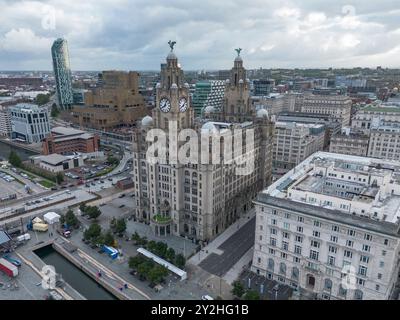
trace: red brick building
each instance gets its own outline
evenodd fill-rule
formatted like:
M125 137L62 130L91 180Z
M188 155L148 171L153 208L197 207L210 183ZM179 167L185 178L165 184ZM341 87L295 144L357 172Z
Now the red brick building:
M99 151L100 145L100 137L96 134L91 134L84 131L79 130L65 127L56 127L51 130L51 134L43 141L43 155L55 154L54 153L65 155L73 152L88 153Z

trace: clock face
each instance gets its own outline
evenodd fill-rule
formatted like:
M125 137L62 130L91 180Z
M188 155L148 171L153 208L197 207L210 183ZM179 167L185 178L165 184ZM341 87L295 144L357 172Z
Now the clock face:
M163 98L160 100L160 104L159 106L161 111L166 113L170 111L171 107L171 103L170 103L169 99L165 98Z
M179 103L179 108L180 112L185 112L187 110L188 106L187 99L185 97L181 97L183 98L180 98Z

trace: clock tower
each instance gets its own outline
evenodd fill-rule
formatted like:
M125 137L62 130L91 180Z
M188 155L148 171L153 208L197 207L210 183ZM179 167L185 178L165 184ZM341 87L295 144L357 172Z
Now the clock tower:
M169 121L176 121L178 131L182 129L193 127L194 117L194 111L190 104L189 93L189 85L184 82L184 78L183 71L178 63L178 59L173 50L176 42L169 41L170 49L171 49L166 59L167 63L162 65L161 70L161 82L156 85L156 106L153 110L153 118L155 121L155 127L165 130L169 130Z

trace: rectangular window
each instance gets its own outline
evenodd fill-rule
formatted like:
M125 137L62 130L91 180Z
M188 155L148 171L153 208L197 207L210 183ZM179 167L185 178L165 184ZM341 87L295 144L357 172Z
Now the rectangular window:
M329 246L328 249L329 252L332 253L336 254L337 252L337 247L331 246Z
M299 226L297 226L296 231L300 233L303 233L303 227Z
M363 276L366 276L367 274L367 267L363 266L359 266L359 270L358 273Z
M286 251L288 250L289 244L288 242L283 241L282 244L282 249Z
M364 255L361 255L360 260L360 262L367 263L369 263L369 257Z
M364 239L368 241L372 241L372 235L368 234L364 234Z
M368 245L363 244L362 250L368 252L370 252L370 248L372 248Z
M303 237L299 236L296 236L295 239L296 242L302 243L303 241Z
M314 226L319 227L321 227L321 222L316 220L314 222Z
M328 256L328 264L332 266L336 265L335 264L335 257L333 256Z
M288 232L283 232L283 238L288 239L290 238L290 236Z
M311 246L317 248L321 247L320 246L320 243L318 241L312 240L311 241Z
M286 222L283 223L283 228L287 230L291 229L290 228L290 224Z
M294 253L300 255L301 255L302 249L302 247L300 246L295 245L294 249Z
M351 236L355 236L356 233L355 230L349 229L348 231L348 235Z
M353 247L354 243L354 241L348 240L346 240L346 246L351 247Z
M332 226L332 231L337 232L339 232L339 227L335 225Z
M318 261L319 253L319 252L312 250L310 250L310 259Z
M271 237L270 240L270 245L275 246L276 246L276 239Z
M331 242L333 242L337 243L338 241L338 237L336 236L331 236L331 240L330 238Z
M313 231L313 236L319 238L320 236L320 232L318 231Z
M346 250L344 252L344 257L348 258L352 258L352 253L353 252Z
M304 217L298 216L298 220L297 218L298 222L299 222L303 223L304 221Z

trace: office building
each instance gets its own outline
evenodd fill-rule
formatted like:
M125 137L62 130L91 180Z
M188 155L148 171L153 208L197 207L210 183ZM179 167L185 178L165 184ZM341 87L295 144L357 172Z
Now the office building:
M352 118L352 128L358 129L363 131L368 134L371 128L377 128L381 126L390 126L396 123L400 123L400 105L392 103L377 103L373 104L370 104L360 109L356 113Z
M50 134L44 139L43 144L43 154L47 155L55 153L63 155L71 154L76 152L83 153L91 153L96 152L100 150L100 139L98 135L89 133L79 130L71 128L63 127L55 127L51 129Z
M11 135L12 130L11 121L11 116L8 108L9 107L0 105L0 136L5 137L10 137Z
M156 85L156 106L151 116L144 117L138 127L134 129L133 140L133 166L136 202L136 218L140 221L149 223L155 234L162 236L172 234L202 241L209 241L217 236L251 208L252 200L260 190L270 183L271 177L273 124L264 111L256 112L251 106L249 98L249 81L246 81L242 58L238 56L225 84L222 110L213 110L216 120L210 119L210 106L205 112L205 119L195 119L193 107L189 99L189 85L184 82L183 73L178 63L175 53L171 50L161 71L161 82ZM217 136L231 129L254 129L254 149L249 144L246 149L234 150L240 154L248 155L254 150L255 157L254 170L245 175L238 175L233 165L224 162L221 156L224 148L210 153L211 157L216 156L221 162L217 164L207 161L173 164L169 160L153 164L145 159L150 143L145 139L149 131L156 128L165 132L170 144L169 127L170 123L176 123L179 132L184 129L194 129L198 136L205 132ZM179 142L178 147L182 146L184 142ZM237 159L235 152L232 159Z
M329 152L334 153L345 154L359 156L367 156L368 152L369 140L369 136L365 134L361 131L346 127L347 128L342 128L342 132L331 136Z
M252 271L297 289L299 294L312 299L367 300L385 300L393 298L399 273L400 228L399 224L400 212L400 162L330 153L318 152L311 156L259 194L255 202L256 210L256 231Z
M209 106L214 108L219 111L222 107L222 101L223 103L225 85L224 81L216 80L209 80L207 81L197 81L196 85L192 100L192 104L195 112L195 116L202 116L204 109Z
M12 139L16 139L24 141L28 143L38 143L48 136L50 132L49 110L44 107L40 107L33 104L21 103L14 106L9 107L9 111L11 115L11 119L12 133L11 135Z
M82 106L74 106L72 114L72 121L84 128L88 127L100 130L110 130L116 128L134 126L137 120L142 118L148 114L148 111L143 98L139 91L138 80L139 82L139 73L131 71L130 72L116 71L104 71L101 76L101 81L99 86L84 93L85 104Z
M253 96L267 96L272 92L275 85L275 80L271 79L261 79L257 80L253 80Z
M53 62L53 67L56 83L56 89L59 107L62 109L71 109L73 105L72 77L70 63L68 47L67 41L64 39L58 38L60 39L55 40L52 46L51 50Z
M348 126L350 123L352 100L348 96L336 95L306 95L302 102L301 112L309 113L314 114L326 114L330 115L338 122L343 126Z
M274 145L273 158L273 168L275 172L285 173L300 163L312 154L318 151L322 151L324 147L325 131L325 126L322 124L309 124L290 122L281 122L279 121L275 123Z

